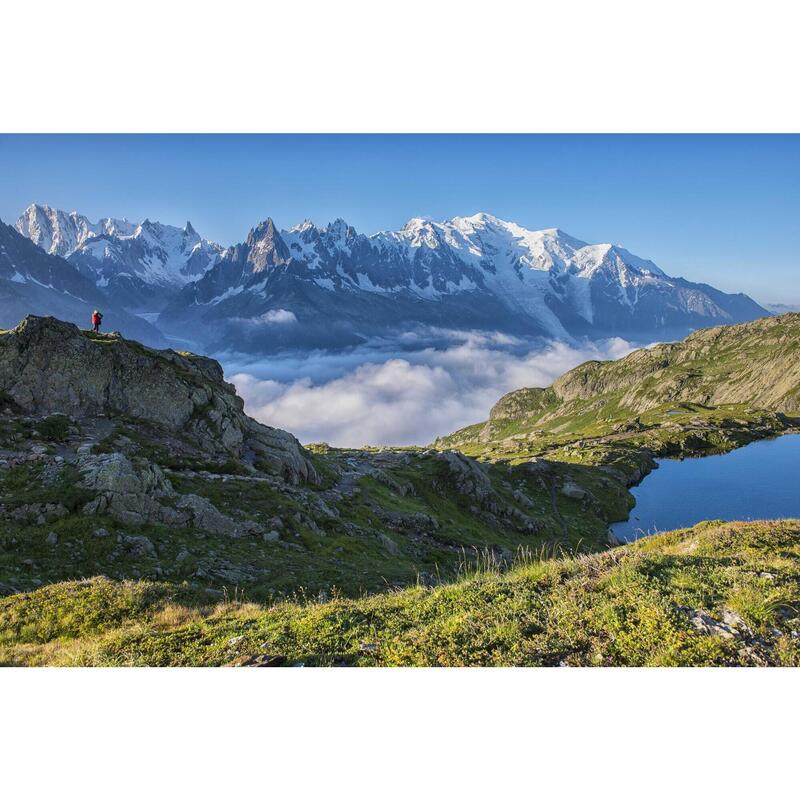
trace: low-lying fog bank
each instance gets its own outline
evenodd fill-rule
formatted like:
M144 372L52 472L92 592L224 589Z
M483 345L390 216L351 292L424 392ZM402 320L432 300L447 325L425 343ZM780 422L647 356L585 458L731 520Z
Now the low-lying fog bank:
M624 356L635 347L620 337L573 346L560 342L528 341L497 333L454 331L439 331L435 345L422 346L411 334L391 342L376 342L338 353L316 352L251 361L223 357L224 370L245 401L247 413L261 421L293 432L303 443L323 441L336 446L391 445L421 445L464 426L486 419L491 406L506 392L525 386L546 386L565 371L588 359L612 359Z

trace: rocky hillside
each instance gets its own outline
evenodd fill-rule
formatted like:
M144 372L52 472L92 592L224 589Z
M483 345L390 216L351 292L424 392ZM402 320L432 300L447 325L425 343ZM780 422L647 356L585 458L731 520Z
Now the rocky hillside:
M186 353L151 349L115 334L93 334L52 318L30 317L0 336L0 597L0 663L185 664L193 663L472 664L797 663L794 607L797 579L786 556L796 545L796 524L720 528L718 533L694 532L626 548L609 548L608 522L626 518L633 500L625 488L652 468L654 455L715 452L788 429L795 421L786 413L734 403L712 406L680 401L636 413L607 400L596 408L578 379L561 380L570 388L574 417L549 416L551 426L481 441L482 425L461 448L484 459L446 448L340 450L321 445L304 448L289 434L250 420L216 361ZM787 333L797 319L759 323L739 343L768 367L793 340ZM736 348L719 345L718 331L696 335L726 391L737 391L735 373L720 366L722 352L734 365ZM606 388L645 404L648 395L618 376ZM763 400L791 409L792 393L773 386ZM687 374L709 381L695 357ZM737 572L712 560L734 554ZM533 425L549 411L536 408ZM655 373L642 367L642 381Z
M628 501L623 485L604 485L600 476L576 474L554 462L511 469L484 465L455 452L407 450L338 450L321 445L307 450L289 433L264 426L249 418L216 361L188 353L151 349L115 334L93 334L53 318L29 317L13 329L0 333L0 576L0 594L12 594L58 580L105 575L120 579L157 578L210 593L247 591L247 596L262 599L298 591L359 593L412 583L441 581L484 552L507 564L520 548L596 550L607 546L607 521L625 514ZM576 481L588 489L577 497ZM603 502L587 499L592 489Z
M296 439L286 432L264 426L244 414L242 401L231 384L225 383L219 362L193 354L147 348L116 334L92 334L54 318L29 316L15 328L0 334L0 390L8 403L28 414L41 415L62 414L82 421L123 417L139 428L141 434L170 447L172 452L209 460L231 459L249 466L261 461L272 471L294 482L315 479L314 470Z
M440 439L438 446L466 447L470 452L498 447L508 450L554 440L595 437L641 430L647 425L663 427L718 416L727 408L729 417L743 419L761 410L800 418L800 314L792 313L743 324L700 330L680 342L641 349L618 361L589 361L564 374L549 387L520 389L503 396L493 408L488 421Z

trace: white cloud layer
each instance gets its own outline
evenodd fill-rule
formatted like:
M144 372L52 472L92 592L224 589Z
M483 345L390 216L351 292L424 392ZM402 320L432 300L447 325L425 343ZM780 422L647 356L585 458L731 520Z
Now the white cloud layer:
M338 446L425 444L466 425L485 420L492 405L506 392L523 387L549 385L556 377L584 360L618 358L634 349L627 341L617 338L575 347L559 342L535 346L504 335L447 332L453 345L437 349L427 348L407 352L372 344L340 354L314 353L304 357L280 358L249 364L227 364L227 371L245 402L246 411L261 422L291 431L303 442L322 441Z

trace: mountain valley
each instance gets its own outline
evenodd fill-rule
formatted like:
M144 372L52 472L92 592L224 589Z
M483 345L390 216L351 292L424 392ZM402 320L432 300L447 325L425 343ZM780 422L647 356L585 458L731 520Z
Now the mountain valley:
M683 457L722 452L797 428L800 423L800 314L787 315L700 331L681 342L640 350L615 362L589 362L565 374L547 389L522 389L500 400L487 422L441 438L428 448L336 449L323 444L303 446L290 434L252 421L216 361L189 353L152 349L116 334L93 334L56 319L31 316L0 335L0 513L0 663L219 664L470 664L797 663L800 584L795 523L712 524L619 547L608 533L608 523L626 518L633 502L628 488L646 475L659 456ZM724 564L735 552L735 576ZM591 583L599 594L581 594Z

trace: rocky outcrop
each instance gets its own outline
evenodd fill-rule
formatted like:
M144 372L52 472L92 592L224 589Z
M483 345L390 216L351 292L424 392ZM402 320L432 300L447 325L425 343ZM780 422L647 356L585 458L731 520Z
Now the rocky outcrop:
M225 381L218 361L193 354L151 349L116 334L93 335L80 331L77 326L49 317L29 316L15 328L0 335L0 391L27 413L42 415L57 412L80 418L96 415L120 415L142 421L190 439L201 452L217 458L233 458L263 467L291 482L316 481L316 475L307 453L290 433L260 424L246 415L233 386Z
M584 499L589 497L589 492L585 489L577 484L574 480L568 479L562 484L561 491L562 495L572 499Z
M150 523L182 525L185 521L172 506L161 504L160 500L175 497L175 491L161 469L156 465L148 463L139 463L135 465L122 453L82 456L78 465L82 475L81 486L96 493L95 498L85 505L83 510L84 514L107 514L122 524L139 525Z
M142 459L131 461L122 453L81 456L78 465L82 476L81 487L96 492L96 496L83 507L83 514L106 514L122 524L137 526L149 523L182 527L191 527L211 534L233 537L263 534L264 526L249 520L237 521L221 513L209 500L194 494L179 495L159 466Z
M188 517L188 523L197 528L214 534L235 537L247 535L259 535L265 532L264 527L257 523L249 520L237 521L221 513L210 501L197 495L191 494L181 496L176 505L179 512Z
M124 454L116 452L107 454L81 456L78 463L82 476L82 486L100 493L113 494L145 494L158 497L169 497L175 494L174 489L162 470L156 465L139 459L136 467Z
M455 451L442 451L434 454L434 457L446 463L450 476L453 481L458 492L474 500L480 507L489 507L491 511L496 511L497 505L497 498L491 482L485 470L478 462Z
M492 517L502 517L512 521L517 529L531 533L541 529L541 523L504 500L494 488L485 466L475 460L455 451L430 451L434 458L446 463L449 477L458 492L473 502L472 509L476 514L479 510Z

